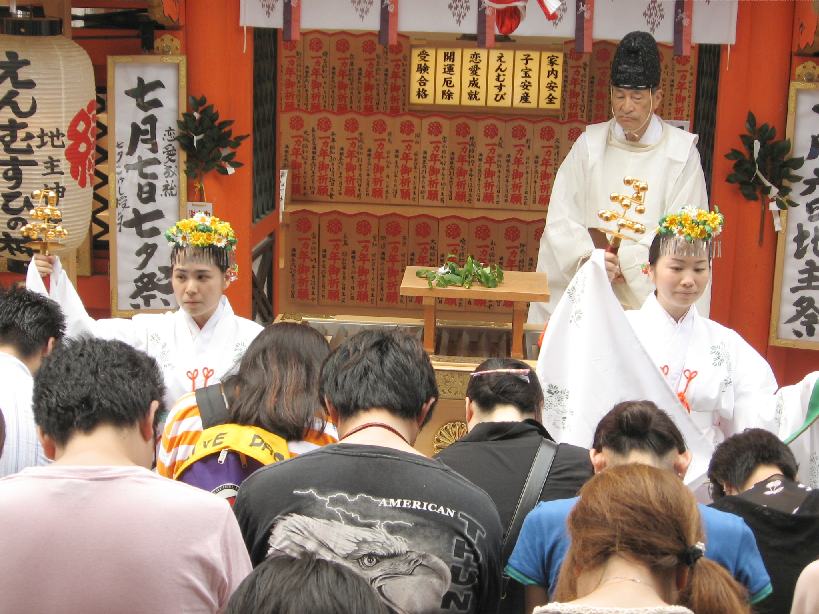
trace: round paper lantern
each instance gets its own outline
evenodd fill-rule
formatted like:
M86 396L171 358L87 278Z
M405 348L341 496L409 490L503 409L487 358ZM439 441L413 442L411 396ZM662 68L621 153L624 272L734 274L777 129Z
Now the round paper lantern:
M93 68L89 57L80 46L61 35L61 21L56 19L11 19L3 19L3 32L0 36L0 185L0 257L26 258L26 250L20 230L30 219L26 212L33 207L30 196L32 190L48 188L57 192L64 227L69 233L64 243L65 250L80 246L89 229L93 195L96 134L96 103Z

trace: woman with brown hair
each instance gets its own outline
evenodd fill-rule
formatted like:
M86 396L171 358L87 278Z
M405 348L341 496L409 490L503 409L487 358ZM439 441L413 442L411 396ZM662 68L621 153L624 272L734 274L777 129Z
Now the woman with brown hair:
M224 379L219 397L227 409L227 422L257 427L286 439L289 456L294 456L336 441L337 435L334 426L326 420L326 414L318 390L320 369L330 350L328 342L318 331L306 325L293 323L279 322L267 326L250 345L238 365L238 371ZM203 432L202 412L198 404L197 394L192 392L181 397L173 407L165 424L157 456L157 472L168 477L177 477L192 453Z
M610 468L594 477L581 490L580 498L568 521L571 546L561 568L555 596L556 602L535 609L535 613L638 614L741 614L750 612L744 589L719 565L702 557L705 549L699 511L694 496L671 472L640 464L628 464Z

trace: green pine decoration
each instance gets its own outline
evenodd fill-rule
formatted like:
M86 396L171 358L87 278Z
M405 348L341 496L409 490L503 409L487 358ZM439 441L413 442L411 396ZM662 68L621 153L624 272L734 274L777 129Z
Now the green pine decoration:
M228 175L231 169L240 168L244 164L236 160L236 149L249 135L233 136L231 127L235 120L220 120L218 112L213 105L208 103L204 95L198 98L194 96L189 97L190 110L182 114L182 119L177 122L178 128L177 140L181 149L186 153L186 174L193 180L201 201L205 198L204 176L214 170L223 175Z
M746 121L747 133L739 135L745 151L733 149L724 157L734 161L733 170L727 177L727 182L737 184L742 195L749 201L761 201L761 212L759 238L759 245L763 245L764 223L772 188L764 183L759 174L766 178L771 185L777 188L778 194L774 197L777 207L781 210L800 204L790 198L791 188L786 182L791 184L800 181L802 177L792 173L804 165L804 157L788 157L791 147L790 139L774 140L776 136L776 129L765 122L759 127L753 113L749 111ZM759 151L755 162L754 147L755 140L759 143Z

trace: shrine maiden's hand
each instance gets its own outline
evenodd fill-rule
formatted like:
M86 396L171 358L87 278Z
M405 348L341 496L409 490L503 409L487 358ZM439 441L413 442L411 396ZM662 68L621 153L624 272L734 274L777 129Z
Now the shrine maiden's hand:
M41 277L46 277L52 274L54 268L55 256L49 255L35 254L33 257L33 261L38 272Z
M619 265L619 260L616 254L608 252L604 253L606 270L610 283L624 283L625 281Z

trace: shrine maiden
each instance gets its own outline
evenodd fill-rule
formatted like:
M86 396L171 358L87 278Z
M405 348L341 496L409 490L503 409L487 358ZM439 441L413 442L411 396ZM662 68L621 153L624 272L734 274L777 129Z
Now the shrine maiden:
M48 295L60 304L66 316L68 338L89 335L123 341L155 358L163 372L166 389L165 404L168 409L183 394L219 381L241 356L262 328L259 324L235 315L223 292L236 277L237 268L234 261L237 240L229 223L198 212L191 218L181 220L165 232L165 236L171 245L172 287L179 309L161 314L139 314L130 319L112 319L94 320L87 313L76 291L55 257L36 255L29 267L27 281L28 288ZM50 291L47 291L40 277L51 275Z
M611 98L613 118L607 122L590 125L575 143L558 170L552 191L543 235L540 242L537 271L547 272L550 294L549 303L531 303L529 322L542 322L548 319L577 269L605 239L603 233L593 229L615 230L615 223L602 223L597 214L599 210L611 208L610 195L614 193L630 193L622 182L627 175L647 182L645 219L653 221L665 213L678 210L683 204L707 206L707 193L699 155L696 148L697 136L667 124L654 113L664 97L660 84L660 57L655 40L647 32L630 32L618 45L611 68ZM627 309L638 309L653 288L641 271L652 237L650 232L637 243L623 243L617 255L606 254L606 268L619 302Z
M736 332L700 315L694 305L703 293L710 279L712 238L722 231L723 215L687 206L679 212L662 217L648 254L647 278L656 288L640 309L626 312L627 318L640 341L698 427L714 444L749 427L760 427L778 433L777 383L769 364Z

